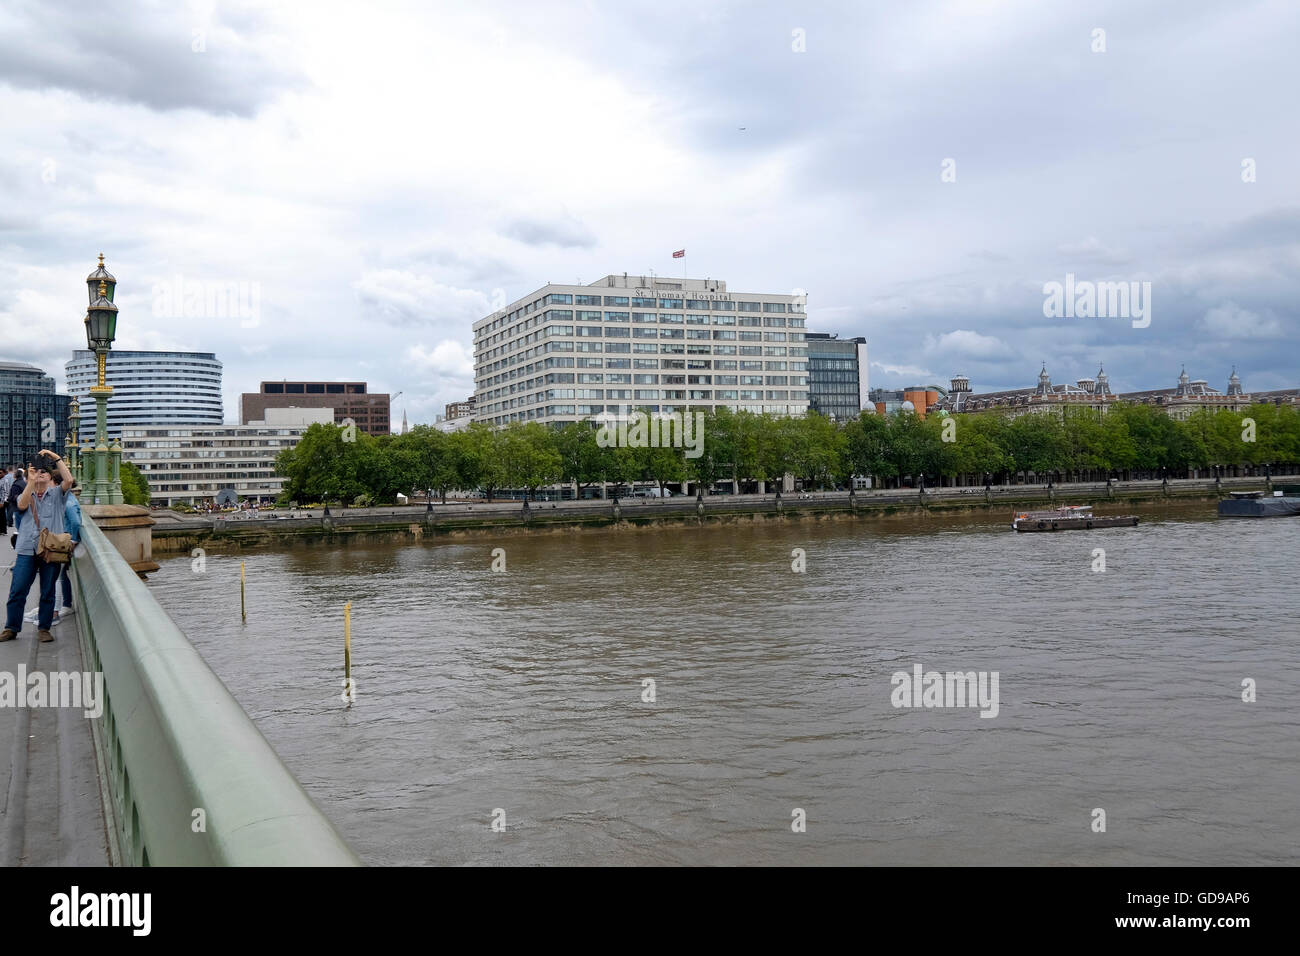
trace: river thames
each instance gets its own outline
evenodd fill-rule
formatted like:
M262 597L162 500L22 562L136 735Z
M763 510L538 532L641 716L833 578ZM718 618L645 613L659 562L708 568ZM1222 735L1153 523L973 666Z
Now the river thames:
M424 544L292 547L247 554L248 625L240 624L239 556L166 557L149 586L364 861L373 864L1037 864L1054 865L1295 864L1300 861L1299 521L1219 521L1212 517L1146 518L1139 527L1017 536L1001 517L772 523L442 540ZM969 707L894 707L891 674L924 670L998 673L997 716ZM344 603L351 601L354 704L341 701ZM505 572L491 571L494 548L504 549ZM1255 681L1257 700L1243 702L1243 681Z

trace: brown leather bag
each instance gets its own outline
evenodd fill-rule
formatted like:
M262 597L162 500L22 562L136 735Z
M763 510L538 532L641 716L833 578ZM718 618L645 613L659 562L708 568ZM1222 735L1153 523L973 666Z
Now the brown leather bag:
M69 533L52 533L49 529L41 527L39 517L39 503L33 491L29 508L35 521L39 533L35 551L36 556L47 563L56 564L68 564L75 546Z

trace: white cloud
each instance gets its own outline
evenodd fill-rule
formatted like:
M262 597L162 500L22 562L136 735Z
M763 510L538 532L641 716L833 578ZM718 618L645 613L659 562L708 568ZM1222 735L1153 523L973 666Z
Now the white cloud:
M407 348L404 355L405 362L415 367L421 372L473 383L473 362L470 353L462 343L452 340L444 340L431 349L422 344L416 344Z
M983 335L971 330L958 329L938 336L926 335L923 349L928 353L932 353L944 356L997 359L1010 357L1015 354L1006 344L996 337Z
M918 379L934 379L934 373L928 369L912 365L901 365L887 364L874 361L870 363L871 367L892 376L899 376Z

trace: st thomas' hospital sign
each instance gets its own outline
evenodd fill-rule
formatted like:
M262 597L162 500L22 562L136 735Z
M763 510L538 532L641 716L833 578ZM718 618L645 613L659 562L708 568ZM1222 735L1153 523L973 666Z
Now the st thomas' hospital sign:
M709 293L686 290L659 287L653 288L641 287L629 290L634 297L651 297L660 298L671 294L675 297L683 297L698 300L732 301L732 295L728 293Z

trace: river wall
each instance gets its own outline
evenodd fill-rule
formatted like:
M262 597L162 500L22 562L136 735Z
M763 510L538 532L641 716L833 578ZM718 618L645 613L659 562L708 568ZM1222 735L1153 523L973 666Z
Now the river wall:
M1013 512L1069 504L1092 504L1098 514L1138 513L1143 514L1214 515L1216 502L1227 493L1228 482L1181 481L1069 486L981 488L839 494L726 496L550 502L492 502L453 501L445 504L335 511L327 518L320 509L246 519L162 517L152 531L155 554L188 552L197 547L212 551L238 551L290 545L345 547L350 540L413 542L425 539L591 531L626 532L715 523L825 521L922 521L963 518L1009 524ZM1259 478L1234 481L1232 490L1264 486Z

